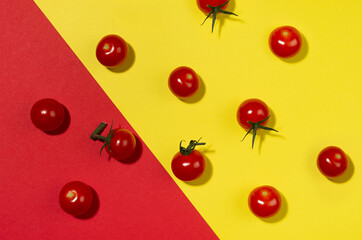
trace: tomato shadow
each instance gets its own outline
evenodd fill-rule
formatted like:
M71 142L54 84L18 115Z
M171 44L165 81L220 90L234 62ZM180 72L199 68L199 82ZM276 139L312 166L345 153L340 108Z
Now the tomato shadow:
M126 59L123 63L118 66L114 68L107 68L111 71L117 73L121 73L126 71L130 69L133 65L135 61L135 57L136 58L134 49L131 45L127 43L128 45L128 54Z
M299 52L299 53L294 56L290 58L279 58L285 62L292 63L296 63L301 61L306 58L307 54L308 56L309 49L309 45L307 40L305 36L301 33L302 43L301 48Z
M258 129L257 136L258 136L260 140L259 141L259 153L261 153L262 143L264 142L266 134L271 136L284 138L283 136L279 134L279 131L280 130L276 129L278 132L270 131L268 130ZM270 113L270 117L266 126L271 128L275 129L276 122L276 116L273 110L269 108Z
M203 80L198 74L199 82L199 88L195 94L189 98L185 99L179 99L182 101L186 103L194 103L198 102L204 97L206 90L206 88Z
M49 135L59 135L63 133L69 128L71 120L69 111L68 110L64 105L62 105L64 109L65 113L65 117L64 121L60 127L55 130L51 131L46 131L45 133Z
M185 183L192 186L198 186L206 184L211 178L213 174L213 168L210 160L204 154L205 160L205 164L206 162L205 169L205 170L203 174L197 179L193 181L186 181Z
M93 196L93 198L92 203L89 210L85 213L79 216L76 216L76 218L86 220L84 219L89 219L95 216L98 211L100 204L98 195L94 189L92 187L91 189Z
M286 216L288 212L288 203L283 194L280 193L282 201L281 207L278 213L275 215L271 217L267 218L258 218L267 223L275 223L279 222L286 217Z
M331 181L335 183L344 183L350 180L354 174L355 168L353 162L350 157L350 156L346 154L348 162L348 166L345 172L340 176L334 179L328 179Z
M238 16L231 15L225 14L218 14L216 22L217 21L219 21L219 37L221 37L221 30L223 26L224 25L226 20L231 21L238 21L244 23L246 22L240 18L240 13L236 13L235 11L236 5L236 1L231 0L229 3L227 8L226 11L232 12L238 15Z
M130 158L119 160L118 159L116 160L125 164L132 164L138 161L140 158L142 154L143 148L142 142L140 140L138 136L135 136L136 140L136 145L134 153L129 157Z

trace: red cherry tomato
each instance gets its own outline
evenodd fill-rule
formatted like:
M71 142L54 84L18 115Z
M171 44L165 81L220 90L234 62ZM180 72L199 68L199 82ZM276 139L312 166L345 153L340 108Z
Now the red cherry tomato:
M254 144L255 137L256 135L257 129L262 128L260 129L268 130L277 131L277 130L264 126L267 124L270 114L268 106L262 101L258 99L248 99L241 103L237 111L237 120L241 127L248 131L244 138L253 130L253 136L252 147Z
M331 179L336 178L342 175L346 170L348 166L348 159L346 155L343 150L337 147L333 146L330 146L325 148L320 152L318 156L317 163L318 168L323 175Z
M196 0L198 7L203 13L208 14L209 14L212 9L207 5L212 6L214 7L223 5L226 2L229 2L226 0ZM228 4L229 3L226 3L224 6L220 7L220 9L225 10L227 8Z
M123 63L126 59L128 54L128 46L124 39L119 36L115 35L106 35L108 36L103 37L98 44L96 50L96 56L99 62L103 65L109 68L113 68L118 66Z
M280 210L282 202L282 199L280 194L274 187L270 186L261 186L256 188L250 193L248 201L249 207L253 214L261 218L267 218L272 216L276 214Z
M34 125L39 129L43 131L52 131L57 129L61 126L65 119L65 113L64 106L56 100L48 98L47 98L37 101L32 107L30 113L31 119Z
M301 34L298 31L298 30L293 27L289 26L282 26L272 31L269 38L269 45L273 53L279 57L283 58L287 58L291 57L295 55L299 52L301 48L302 42Z
M198 7L203 13L207 14L207 16L204 21L203 24L207 19L208 17L212 15L212 31L213 31L216 18L217 14L221 13L230 15L234 15L237 16L236 14L225 10L227 7L230 0L196 0Z
M105 142L101 149L101 153L104 147L109 154L109 155L114 158L118 160L124 160L130 157L135 152L136 144L136 138L129 130L120 128L116 129L112 129L112 126L111 126L107 136L105 137L99 134L106 128L107 124L102 122L92 134L90 138L95 141L98 140Z
M118 160L124 160L128 158L134 153L136 146L136 141L135 137L129 130L125 129L122 129L118 128L120 129L115 129L112 137L110 141L109 148L107 145L105 148L108 153L114 158Z
M201 176L204 172L206 163L204 155L200 152L194 149L196 145L203 145L206 143L199 143L199 141L192 140L187 148L183 148L180 142L180 152L176 153L172 160L171 167L174 175L179 179L183 181L191 181L195 180Z
M195 94L197 91L199 87L199 80L197 75L194 71L194 70L188 67L183 66L177 68L173 70L169 77L168 84L169 88L173 94L179 98L183 99L188 98Z
M80 216L86 213L90 208L92 204L93 198L93 194L91 188L87 185L82 182L78 181L73 181L64 185L60 192L59 197L59 202L60 206L65 212L74 216Z

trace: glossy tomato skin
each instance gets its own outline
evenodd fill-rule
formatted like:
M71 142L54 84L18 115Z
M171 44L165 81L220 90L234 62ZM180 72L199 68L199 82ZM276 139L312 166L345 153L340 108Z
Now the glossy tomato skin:
M289 26L282 26L272 31L269 38L269 45L273 53L277 56L281 58L288 58L292 57L298 53L300 51L302 43L302 39L301 35L298 30L293 27Z
M261 100L260 99L252 98L253 99L244 100L246 101L242 102L237 111L237 118L239 125L245 129L245 130L249 130L252 126L251 125L248 121L254 122L255 123L263 120L267 118L270 114L268 106ZM263 122L260 124L264 126L267 124L268 120L267 120Z
M174 95L181 99L185 99L190 97L196 93L199 88L200 82L199 84L199 79L197 75L194 70L190 68L185 66L181 66L172 71L169 77L168 84L169 88Z
M96 50L96 56L99 62L103 65L109 68L113 68L118 66L123 63L126 59L128 55L128 46L124 39L117 35L108 35L104 37L103 37L98 44Z
M64 185L59 194L59 203L61 208L67 213L74 216L80 216L86 213L90 208L92 204L93 198L93 193L90 187L84 183L79 181L73 181Z
M171 165L172 170L175 176L179 179L183 181L191 181L195 180L200 177L203 173L204 172L206 163L205 158L202 153L197 150L193 150L190 155L183 155L179 152L174 156Z
M206 14L209 14L211 10L207 5L213 6L214 7L219 6L225 3L228 0L198 0L196 1L199 9ZM227 8L228 4L224 5L226 6L221 7L222 10L225 10Z
M325 148L319 153L317 161L317 165L320 172L325 176L332 179L341 176L346 171L349 162L347 157L343 150L338 147L334 146L330 146Z
M31 119L33 124L39 129L46 132L55 130L59 128L63 123L65 119L65 113L64 106L56 100L47 98L37 101L32 107L30 113Z
M261 218L267 218L273 216L278 213L281 207L282 201L281 195L280 194L277 189L271 186L264 185L256 188L250 192L248 200L249 207L253 214Z
M121 161L126 159L130 157L135 151L136 145L136 140L135 136L128 130L119 128L114 130L114 133L110 142L110 145L105 147L106 151L114 158Z

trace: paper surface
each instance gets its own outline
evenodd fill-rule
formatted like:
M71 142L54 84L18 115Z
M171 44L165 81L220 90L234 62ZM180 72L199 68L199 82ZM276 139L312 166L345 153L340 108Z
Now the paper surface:
M0 25L2 33L0 37L0 75L1 85L0 104L1 108L0 121L2 125L0 143L0 239L7 239L145 239L218 239L213 232L148 148L79 60L63 40L33 1L22 0L20 1L1 1ZM138 156L133 163L126 164L108 158L106 152L99 156L102 143L92 141L89 134L103 121L110 124L113 119L115 127L125 128L135 133L138 139ZM69 126L64 131L54 135L47 134L35 128L30 119L30 109L36 101L43 98L54 98L65 106L70 116ZM91 213L83 219L78 219L63 212L58 203L59 190L68 182L78 180L92 186L98 199Z

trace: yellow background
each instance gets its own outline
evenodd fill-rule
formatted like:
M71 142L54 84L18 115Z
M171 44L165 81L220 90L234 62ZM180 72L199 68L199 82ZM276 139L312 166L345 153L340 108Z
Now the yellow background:
M362 86L361 80L362 4L361 0L262 0L258 1L232 0L228 9L235 12L239 17L219 15L213 35L211 31L211 20L200 26L206 16L197 9L195 0L172 1L156 0L151 1L97 0L34 0L145 142L212 228L221 239L361 239L362 203L361 145L359 141L362 134L361 120ZM189 140L201 138L208 144L200 148L208 158L209 166L205 175L201 180L190 184L175 179L171 171L170 163L181 139ZM260 132L254 149L251 149L251 135L244 142L240 141L245 133L236 120L236 110L241 102L252 97L261 98L273 110L269 126L279 129L279 133ZM263 184L274 185L283 195L285 204L279 215L267 221L254 217L247 207L247 195L254 188ZM289 61L284 61L274 56L269 49L267 40L271 30L282 25L295 26L304 35L304 44L301 54ZM111 71L99 64L95 56L96 45L103 36L111 33L121 35L131 46L131 56L125 66ZM173 96L168 88L167 81L171 71L182 64L191 67L199 74L203 82L203 93L191 102L182 101ZM330 181L321 175L316 166L316 159L320 150L329 145L338 145L349 155L352 163L347 175L338 182Z

